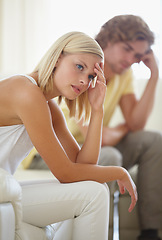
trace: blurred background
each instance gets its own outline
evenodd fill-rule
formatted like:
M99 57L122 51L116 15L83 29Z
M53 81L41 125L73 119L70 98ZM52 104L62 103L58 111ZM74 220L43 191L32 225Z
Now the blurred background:
M43 55L57 38L69 31L82 31L93 37L97 34L103 24L115 15L126 14L133 14L141 16L147 23L152 31L154 32L156 39L153 49L158 59L160 71L160 79L162 79L162 0L138 0L134 1L128 0L115 0L111 1L107 0L101 0L97 1L91 0L83 0L81 1L73 0L0 0L0 78L13 74L26 73L31 73ZM142 64L134 64L133 68L134 70L139 95L141 94L144 85L149 77L149 70ZM159 89L156 98L155 108L150 118L154 117L154 121L150 126L148 121L148 128L162 129L162 114L158 107L162 101L161 93ZM162 92L162 80L160 80L159 87Z

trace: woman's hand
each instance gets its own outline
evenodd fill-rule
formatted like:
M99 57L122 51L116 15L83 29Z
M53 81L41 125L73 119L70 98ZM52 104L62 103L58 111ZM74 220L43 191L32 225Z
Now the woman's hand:
M103 71L103 64L102 62L100 66L97 62L95 65L95 69L94 70L97 76L97 78L96 83L94 88L92 87L92 83L88 91L89 101L91 105L92 109L98 111L102 109L103 109L103 105L105 97L106 91L106 83Z
M125 192L125 190L126 188L129 193L131 197L131 203L128 211L131 212L135 206L138 198L137 195L136 185L134 183L130 175L127 170L123 169L125 170L122 179L118 180L117 181L119 188L121 194L124 194Z

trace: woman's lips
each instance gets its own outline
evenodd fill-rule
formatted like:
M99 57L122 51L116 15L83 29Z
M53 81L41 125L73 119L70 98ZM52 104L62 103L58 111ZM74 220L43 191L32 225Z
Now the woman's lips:
M81 91L81 90L78 86L72 85L72 87L75 93L79 94Z

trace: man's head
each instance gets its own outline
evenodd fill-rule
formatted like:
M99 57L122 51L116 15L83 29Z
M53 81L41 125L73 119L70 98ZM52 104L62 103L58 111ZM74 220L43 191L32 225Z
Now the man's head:
M96 39L102 48L104 52L105 58L105 64L113 74L114 73L120 74L134 63L136 62L140 62L143 56L149 52L151 46L154 42L154 35L142 18L138 16L130 15L120 15L114 17L105 23L101 28L100 32L97 34Z
M150 46L154 43L154 36L152 32L144 21L143 19L138 16L132 15L120 15L114 17L105 23L101 28L100 32L97 34L96 39L102 48L103 49L106 47L108 42L114 43L121 42L135 41L139 40L143 40L147 41Z

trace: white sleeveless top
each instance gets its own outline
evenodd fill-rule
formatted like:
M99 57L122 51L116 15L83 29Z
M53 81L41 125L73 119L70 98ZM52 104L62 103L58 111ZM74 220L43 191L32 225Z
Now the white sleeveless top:
M26 157L33 147L33 145L25 128L25 126L20 124L21 125L15 125L0 127L0 168L2 168L9 172L9 173L14 174L15 171L18 166L22 160ZM36 81L31 77L26 75L21 75L27 77L30 81L37 85Z

